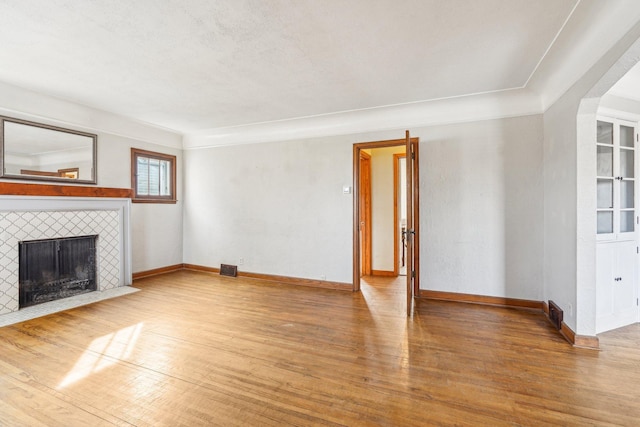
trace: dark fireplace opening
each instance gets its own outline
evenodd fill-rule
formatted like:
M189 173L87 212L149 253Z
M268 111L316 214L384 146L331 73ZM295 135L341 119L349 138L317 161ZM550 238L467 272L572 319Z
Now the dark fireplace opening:
M97 235L75 237L24 241L19 243L19 307L22 308L97 290L96 271L96 251Z

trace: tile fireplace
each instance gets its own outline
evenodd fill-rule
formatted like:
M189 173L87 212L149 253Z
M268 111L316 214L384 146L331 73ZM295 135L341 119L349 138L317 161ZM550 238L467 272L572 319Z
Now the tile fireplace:
M94 284L88 285L78 282L74 284L65 282L65 278L53 278L57 273L51 269L51 263L55 264L55 260L43 261L39 272L33 272L33 277L48 278L49 287L59 286L58 293L63 294L85 291L84 286L95 287L95 291L103 291L131 284L130 215L130 199L112 198L51 197L37 196L0 196L0 315L15 312L22 308L20 302L20 254L21 248L35 240L74 239L83 236L93 236L95 244L93 265L81 267L75 264L74 269L78 268L80 278L92 273L95 277ZM38 297L44 304L54 291L44 292ZM58 263L67 262L58 258Z

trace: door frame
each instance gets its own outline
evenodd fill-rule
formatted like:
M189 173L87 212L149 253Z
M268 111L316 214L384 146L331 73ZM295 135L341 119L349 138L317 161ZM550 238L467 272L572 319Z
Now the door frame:
M360 291L360 274L361 270L360 259L360 232L359 228L360 222L360 158L361 150L366 149L372 149L406 145L406 139L400 139L355 143L353 145L353 233L352 290L355 292ZM414 242L415 258L415 271L416 275L414 285L414 295L418 296L419 286L419 221L416 220ZM414 165L414 173L416 185L414 186L415 198L416 202L419 202L419 197L417 180L418 176L418 162L416 161ZM414 212L415 218L419 220L419 203L415 203ZM413 136L410 141L415 144L417 149L419 138ZM418 159L416 149L416 160Z

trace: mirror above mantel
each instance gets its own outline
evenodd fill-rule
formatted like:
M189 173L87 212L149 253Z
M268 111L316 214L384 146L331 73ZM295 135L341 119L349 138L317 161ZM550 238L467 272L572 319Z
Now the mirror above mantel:
M96 184L97 156L97 135L13 118L0 116L0 158L1 164L0 177L4 178L64 182L69 183Z

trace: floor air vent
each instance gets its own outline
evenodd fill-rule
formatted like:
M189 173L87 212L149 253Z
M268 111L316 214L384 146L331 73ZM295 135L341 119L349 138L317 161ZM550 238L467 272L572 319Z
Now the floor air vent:
M562 325L563 317L563 311L557 304L550 300L548 301L549 308L549 317L551 321L558 330L560 330Z
M234 277L238 276L237 275L237 266L233 265L223 264L221 264L220 271L220 275Z

